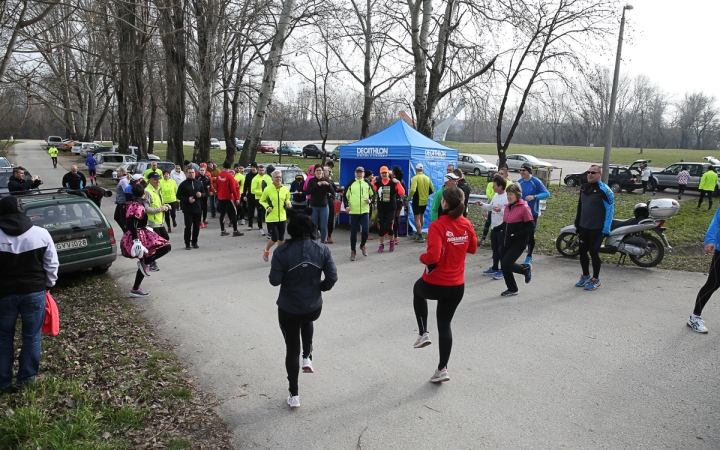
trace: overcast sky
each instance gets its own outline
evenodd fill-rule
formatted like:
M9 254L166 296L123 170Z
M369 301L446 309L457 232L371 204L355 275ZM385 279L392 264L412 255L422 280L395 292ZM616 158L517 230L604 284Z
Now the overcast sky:
M631 27L629 35L626 27L626 39L623 44L621 73L625 72L634 77L639 74L646 74L652 82L679 99L687 92L702 91L720 99L720 65L717 61L720 55L717 49L718 36L717 21L720 16L720 3L715 0L632 0L633 10L627 11L626 18ZM614 68L614 60L601 63Z

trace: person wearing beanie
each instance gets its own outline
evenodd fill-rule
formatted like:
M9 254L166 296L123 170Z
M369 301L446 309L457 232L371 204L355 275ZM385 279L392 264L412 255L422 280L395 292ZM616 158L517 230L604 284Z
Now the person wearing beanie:
M253 161L250 165L251 171L245 176L245 180L243 190L243 199L246 204L246 210L248 214L248 230L253 230L253 220L256 209L256 204L257 200L251 190L253 179L257 176L258 172L257 163Z
M0 393L13 393L26 384L35 380L38 373L41 354L41 332L45 319L46 290L54 286L57 279L59 263L55 246L52 238L46 229L33 225L30 219L22 210L18 198L11 196L0 199L0 265L3 269L0 273L0 308L4 317L16 319L0 320ZM14 375L13 368L15 357L14 341L17 316L22 316L22 348L18 358L18 371Z
M235 163L233 167L235 172L234 177L238 184L238 188L240 195L240 200L237 206L237 216L239 220L239 225L245 225L244 215L245 207L246 207L244 199L244 189L245 181L244 168L240 163Z

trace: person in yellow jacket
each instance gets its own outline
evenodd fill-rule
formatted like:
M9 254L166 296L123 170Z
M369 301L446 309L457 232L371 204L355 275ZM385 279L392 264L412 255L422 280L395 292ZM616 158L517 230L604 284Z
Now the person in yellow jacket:
M158 174L158 179L162 178L162 171L158 168L156 160L151 162L151 167L146 170L143 175L143 179L144 178L146 182L149 182L149 174L154 173Z
M364 177L364 167L357 167L355 171L355 178L348 183L345 188L343 194L343 202L350 218L351 236L350 235L351 253L350 261L355 261L356 255L357 234L359 227L361 232L361 249L363 256L368 256L366 245L369 232L369 219L370 207L374 193L373 189Z
M169 236L166 229L163 225L165 212L170 209L170 206L163 204L162 193L160 186L160 182L161 176L154 172L148 175L148 184L144 191L146 192L145 199L146 204L145 207L148 219L148 227L152 228L154 232L169 241ZM157 265L154 261L150 266L150 271L159 271Z
M415 166L416 174L411 180L411 187L408 196L412 201L412 213L413 211L416 230L416 239L420 241L424 240L422 233L424 225L424 215L428 202L428 198L430 194L434 193L434 187L430 178L422 172L424 169L423 164L419 163Z
M252 180L250 192L254 195L254 199L260 199L266 187L272 185L272 178L265 173L265 168L263 165L259 165L257 175ZM263 217L265 217L265 210L258 200L256 204L258 226L260 231L260 235L264 237L265 233L262 225ZM253 210L248 213L253 215Z
M57 161L58 149L53 145L52 144L48 150L48 152L51 157L53 168L56 169L57 167Z
M237 215L240 220L240 225L245 225L245 207L242 197L244 190L245 181L244 168L241 164L235 162L233 170L235 171L234 179L238 182L240 195L241 199L237 207Z
M491 215L487 211L483 211L483 216L486 220L485 223L482 236L479 242L480 245L485 243L490 230L491 220ZM503 177L506 181L505 186L505 190L513 181L509 178L508 169L503 167L498 170L497 174ZM495 194L493 187L494 182L489 182L486 188L486 195L488 199L485 203L489 204Z
M162 202L171 207L165 213L165 221L167 225L168 234L172 232L172 227L177 228L176 215L177 211L179 208L179 201L177 197L178 186L175 180L171 178L171 174L170 171L163 171L163 178L159 182L159 186L161 190Z
M291 209L290 193L289 189L282 184L282 175L281 171L277 170L272 173L271 182L262 192L259 202L266 211L265 219L270 237L263 255L263 261L269 262L269 251L276 243L281 246L284 242L285 228L287 216L286 209Z
M697 208L700 208L704 197L707 196L709 204L708 210L712 209L712 202L713 194L717 186L718 178L718 174L714 170L712 166L708 166L706 173L702 177L698 188L700 192L700 196Z

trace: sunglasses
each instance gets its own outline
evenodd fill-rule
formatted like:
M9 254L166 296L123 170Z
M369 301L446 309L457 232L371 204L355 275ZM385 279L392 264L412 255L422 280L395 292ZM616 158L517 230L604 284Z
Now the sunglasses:
M522 171L528 172L528 170L524 168L519 169L520 172L524 172Z
M601 172L595 171L588 171L585 173L593 175L595 174L599 174Z

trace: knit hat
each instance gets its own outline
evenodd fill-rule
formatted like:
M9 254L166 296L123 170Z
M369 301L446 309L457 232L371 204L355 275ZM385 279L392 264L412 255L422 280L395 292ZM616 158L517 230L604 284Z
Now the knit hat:
M258 167L257 163L254 161L250 163L250 166L256 168Z

